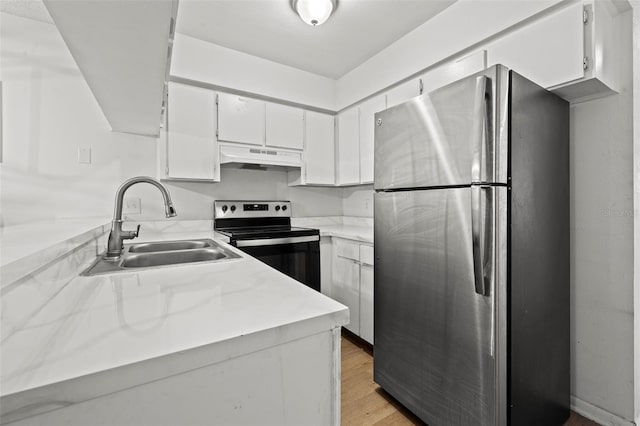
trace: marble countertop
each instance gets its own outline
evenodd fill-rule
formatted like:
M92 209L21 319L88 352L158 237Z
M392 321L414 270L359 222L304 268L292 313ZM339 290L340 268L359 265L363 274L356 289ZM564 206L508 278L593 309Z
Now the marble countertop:
M11 283L23 277L39 267L52 261L64 254L69 252L86 242L101 236L109 230L110 220L105 217L62 220L24 224L4 227L0 227L0 270L3 285L7 283ZM25 239L25 236L33 236Z
M240 254L242 258L216 263L206 263L90 277L74 276L54 297L23 324L13 324L10 334L5 332L5 320L2 325L1 366L0 378L4 421L16 420L11 413L21 413L18 418L24 417L24 411L49 411L52 405L73 403L185 371L339 326L348 323L348 311L346 307L305 286L232 247L226 246ZM214 238L213 230L169 232L161 229L142 232L137 242L191 238ZM77 272L90 265L87 261Z
M373 219L364 217L348 217L339 216L335 217L320 217L298 218L292 218L293 225L319 229L321 236L337 237L355 240L360 242L373 243Z

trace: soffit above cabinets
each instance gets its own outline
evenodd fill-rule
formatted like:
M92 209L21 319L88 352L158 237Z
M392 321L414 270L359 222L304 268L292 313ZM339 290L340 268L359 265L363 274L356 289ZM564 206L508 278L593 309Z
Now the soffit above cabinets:
M44 0L45 5L108 121L113 131L155 136L159 134L163 102L171 55L170 51L179 0Z
M315 27L305 24L292 9L289 0L245 0L223 1L181 0L177 21L177 31L188 36L316 74L335 79L339 78L391 44L438 14L456 1L452 0L427 1L423 0L339 0L337 9L325 24ZM447 42L438 39L436 43Z

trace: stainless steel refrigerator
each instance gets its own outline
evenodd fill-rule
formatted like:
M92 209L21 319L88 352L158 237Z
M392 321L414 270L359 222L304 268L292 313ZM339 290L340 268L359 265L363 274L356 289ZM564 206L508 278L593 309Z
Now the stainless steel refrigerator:
M569 103L508 69L499 65L376 114L375 134L374 227L375 255L374 286L374 381L429 425L562 425L569 413Z

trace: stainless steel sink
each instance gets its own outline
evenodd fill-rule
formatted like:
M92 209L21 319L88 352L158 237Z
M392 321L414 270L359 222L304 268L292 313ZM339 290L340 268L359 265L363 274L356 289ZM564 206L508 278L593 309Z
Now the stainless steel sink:
M86 270L80 274L84 276L89 276L121 272L130 272L135 270L146 269L194 263L218 262L242 257L209 238L192 240L163 241L126 245L121 257L116 260L107 260L100 257Z
M132 244L128 246L129 253L165 252L166 251L198 249L213 247L214 242L212 240L204 239L199 240L187 240L165 241L141 243Z
M124 268L135 268L157 266L186 263L203 262L222 259L228 256L216 249L185 249L187 250L167 251L157 252L137 253L131 254L124 259L120 265Z

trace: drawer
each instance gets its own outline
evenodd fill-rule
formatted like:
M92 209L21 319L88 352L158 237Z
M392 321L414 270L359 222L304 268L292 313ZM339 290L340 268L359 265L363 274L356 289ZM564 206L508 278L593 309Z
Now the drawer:
M334 238L334 247L333 245L335 255L341 257L358 261L360 260L360 245L357 243L342 239Z
M374 251L373 246L365 245L360 245L360 260L362 264L373 265L374 265Z

